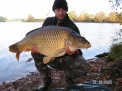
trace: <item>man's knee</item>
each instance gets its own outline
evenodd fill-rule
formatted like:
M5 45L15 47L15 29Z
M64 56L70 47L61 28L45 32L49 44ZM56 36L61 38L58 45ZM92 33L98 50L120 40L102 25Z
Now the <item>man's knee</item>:
M83 76L86 76L90 69L90 67L86 60L81 56L83 55L79 55L75 54L75 55L65 57L64 59L65 63L65 68L66 78L66 82L69 83L73 83L74 80Z
M50 69L48 68L46 64L43 63L43 57L45 56L39 53L32 53L32 56L34 60L35 64L36 67L39 72L42 73L47 74L48 73Z

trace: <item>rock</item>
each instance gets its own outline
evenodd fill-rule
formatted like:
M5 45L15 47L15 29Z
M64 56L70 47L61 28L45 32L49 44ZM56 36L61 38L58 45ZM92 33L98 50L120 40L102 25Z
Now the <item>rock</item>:
M107 52L94 56L100 58L108 56L108 52Z

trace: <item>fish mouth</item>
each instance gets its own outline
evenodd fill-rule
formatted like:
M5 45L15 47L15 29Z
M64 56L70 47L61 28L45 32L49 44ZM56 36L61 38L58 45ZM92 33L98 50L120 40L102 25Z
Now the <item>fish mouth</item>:
M84 45L83 45L78 48L80 49L87 49L91 47L91 44L89 43Z
M89 42L86 46L86 50L87 49L91 47L91 44Z
M87 46L87 48L91 47L91 46L90 42Z

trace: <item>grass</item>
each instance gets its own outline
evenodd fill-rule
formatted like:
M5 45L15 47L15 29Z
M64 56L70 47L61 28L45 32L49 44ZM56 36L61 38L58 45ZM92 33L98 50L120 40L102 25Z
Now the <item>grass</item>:
M114 59L122 59L122 43L118 43L120 44L113 44L111 48L110 49L110 53L108 55L109 58Z

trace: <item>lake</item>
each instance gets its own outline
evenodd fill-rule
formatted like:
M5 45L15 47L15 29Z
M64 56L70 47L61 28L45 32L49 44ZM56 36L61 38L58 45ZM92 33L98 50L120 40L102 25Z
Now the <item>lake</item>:
M21 54L20 57L20 61L17 61L14 53L9 52L8 47L10 45L16 42L17 42L23 38L27 32L36 28L41 27L42 23L38 22L39 23L32 23L14 22L8 22L4 23L0 23L0 83L2 83L4 81L8 82L9 81L13 81L23 76L24 76L30 72L34 72L37 71L35 65L34 66L34 61L28 62L25 61L29 58L31 58L31 56L30 52L26 52ZM91 44L92 47L86 50L87 49L81 50L83 51L83 55L85 59L90 59L95 57L95 55L108 51L112 43L112 37L114 36L115 32L119 30L121 26L117 23L112 24L108 23L76 23L76 24L80 30L81 35L85 37Z

